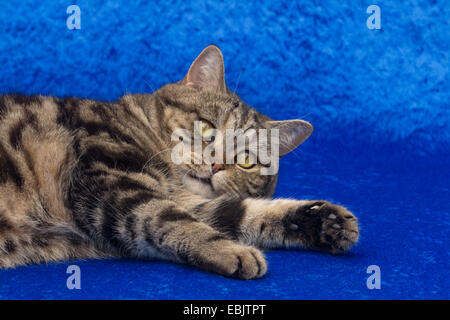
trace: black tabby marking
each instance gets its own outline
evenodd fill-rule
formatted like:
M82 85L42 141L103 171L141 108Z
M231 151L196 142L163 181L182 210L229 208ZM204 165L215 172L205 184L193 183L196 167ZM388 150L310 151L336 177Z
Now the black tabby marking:
M10 254L15 252L16 248L16 244L11 240L6 240L5 243L5 248L4 248L7 254Z
M128 150L113 151L104 147L98 146L90 146L86 152L83 157L86 159L86 164L91 165L96 162L101 162L108 166L109 168L116 169L123 171L141 172L147 160L140 152Z
M173 208L169 208L167 209L162 211L159 215L159 219L161 223L169 222L182 221L193 222L197 221L196 219L191 216L187 213L183 212L181 212Z
M15 161L10 158L0 142L0 183L3 183L11 179L20 190L24 183L24 179L15 163Z
M8 220L6 219L8 218L3 217L1 211L0 214L0 233L3 232L7 231L12 230L12 226Z
M239 234L239 226L243 217L245 212L245 208L242 204L241 200L237 199L227 200L224 203L220 204L214 215L215 220L214 225L218 230L230 235L234 238L237 238Z
M144 190L148 188L141 183L125 176L120 176L122 177L118 178L117 182L113 183L110 188L114 190L118 189L123 191L140 190ZM103 172L105 171L100 171Z
M115 248L124 253L127 254L127 248L128 246L126 242L124 242L117 229L121 220L123 218L122 214L118 213L116 209L107 204L103 205L103 221L101 231L103 236L109 243L111 245Z
M35 95L30 96L18 94L8 94L10 95L6 95L11 98L14 103L19 105L28 106L32 104L39 104L40 102L40 97Z
M127 197L121 200L118 204L118 209L123 212L129 212L131 211L140 205L143 204L147 203L153 199L154 199L152 192L148 191L141 191L136 194L130 197Z
M229 238L224 235L220 234L215 235L211 236L206 239L207 242L213 242L218 241L229 240Z
M127 232L130 236L130 238L133 242L136 239L137 235L135 230L136 226L136 216L135 216L131 214L127 216L125 225Z

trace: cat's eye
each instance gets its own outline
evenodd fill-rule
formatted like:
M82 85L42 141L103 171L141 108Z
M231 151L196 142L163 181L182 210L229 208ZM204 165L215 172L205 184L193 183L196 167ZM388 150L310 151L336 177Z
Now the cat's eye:
M247 151L246 151L238 154L236 158L237 164L242 168L246 169L250 169L254 167L256 165L257 161L256 157L254 154Z
M198 131L202 137L203 138L206 140L209 140L214 136L215 130L214 126L209 122L205 120L199 120L198 122L197 120L198 130Z

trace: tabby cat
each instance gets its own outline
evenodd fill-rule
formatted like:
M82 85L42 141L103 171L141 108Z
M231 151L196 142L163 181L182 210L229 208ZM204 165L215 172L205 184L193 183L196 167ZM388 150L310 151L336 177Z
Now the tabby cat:
M300 120L274 121L252 109L226 87L222 54L216 46L208 46L194 61L184 79L177 83L167 84L152 94L129 94L112 103L85 99L19 95L11 94L0 96L0 268L7 268L34 263L76 259L101 258L162 259L191 265L227 276L245 279L260 278L267 272L267 263L260 249L287 247L310 247L334 253L348 250L359 238L357 219L344 207L324 201L281 199L271 200L278 175L260 175L261 164L248 165L245 160L234 164L175 164L171 159L171 151L176 142L170 138L176 127L194 132L194 123L200 123L202 132L210 130L262 128L279 130L280 157L295 148L311 135L312 127L308 122Z

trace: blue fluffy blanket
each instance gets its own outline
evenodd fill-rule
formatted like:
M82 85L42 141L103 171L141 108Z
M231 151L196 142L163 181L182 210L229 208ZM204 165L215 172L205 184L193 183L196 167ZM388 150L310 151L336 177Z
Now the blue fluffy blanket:
M132 1L68 0L52 1L10 0L0 5L0 92L36 93L63 96L72 95L113 101L125 93L151 92L163 84L181 79L197 54L212 42L221 48L225 58L227 82L245 101L275 119L304 118L315 125L313 136L297 151L283 158L277 196L331 200L347 206L360 218L361 242L349 253L336 256L303 250L291 251L280 250L267 253L270 271L263 280L239 281L205 273L189 267L160 262L114 261L89 261L24 267L0 272L0 298L57 298L242 299L350 298L354 299L405 298L449 298L449 268L450 86L450 4L447 0L365 1L280 1L276 0L244 1ZM79 264L82 274L82 290L68 290L66 269L69 264ZM81 8L81 29L68 30L66 9L73 3ZM381 7L381 29L368 29L366 8L373 3ZM366 284L369 265L378 265L381 271L381 289L369 290Z

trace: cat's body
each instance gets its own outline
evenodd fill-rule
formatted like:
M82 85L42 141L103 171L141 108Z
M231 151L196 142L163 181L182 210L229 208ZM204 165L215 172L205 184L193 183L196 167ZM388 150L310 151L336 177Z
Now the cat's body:
M174 143L170 136L176 128L193 129L194 122L200 119L220 130L227 128L280 128L280 140L287 131L291 135L283 141L292 145L280 154L290 151L308 137L313 129L305 121L275 122L251 109L234 94L228 91L223 79L223 64L220 51L210 45L195 61L185 79L179 83L167 85L150 95L127 95L115 103L110 103L72 98L62 99L53 97L10 95L0 96L0 269L32 263L82 258L123 257L147 259L156 258L186 263L226 275L247 279L261 276L268 270L263 255L256 247L265 248L301 246L323 249L333 252L347 250L358 240L357 219L344 208L324 201L269 200L275 189L277 175L259 175L258 167L244 168L236 164L214 165L201 164L177 165L170 159Z

